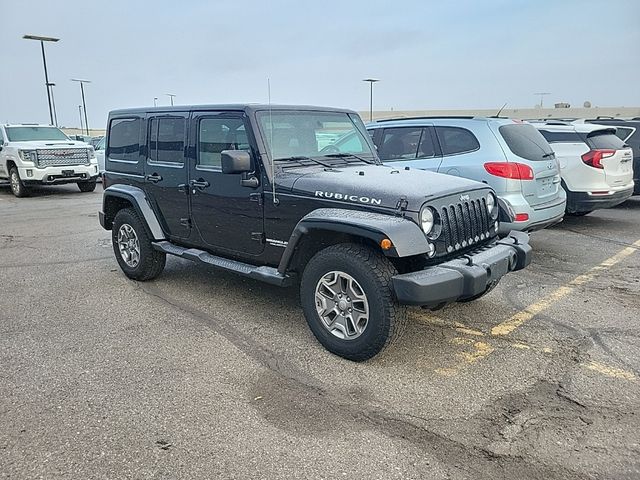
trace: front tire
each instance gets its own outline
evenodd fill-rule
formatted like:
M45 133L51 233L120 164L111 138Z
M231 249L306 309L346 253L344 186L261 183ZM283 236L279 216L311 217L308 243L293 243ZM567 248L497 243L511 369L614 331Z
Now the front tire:
M378 354L401 335L407 321L407 308L397 303L392 286L392 277L398 273L392 263L381 254L368 247L355 244L338 244L326 248L317 253L308 263L303 273L300 290L302 306L308 325L319 342L330 352L353 361L364 361Z
M15 166L10 169L10 183L12 192L16 197L21 198L28 196L29 192L27 187L24 184L20 178L18 170Z
M85 193L92 192L96 189L96 181L91 181L87 182L78 182L77 184L80 191Z
M143 222L133 209L123 209L118 212L113 220L112 231L112 242L115 256L121 269L127 277L140 281L150 280L160 275L166 265L166 254L153 249L150 238Z

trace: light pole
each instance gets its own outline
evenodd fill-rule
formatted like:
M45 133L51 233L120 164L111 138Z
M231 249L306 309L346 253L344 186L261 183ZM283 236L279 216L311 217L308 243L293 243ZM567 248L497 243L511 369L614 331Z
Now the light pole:
M370 84L370 121L374 120L373 119L373 84L379 81L378 79L369 78L362 81L371 83Z
M57 128L58 125L57 120L57 115L54 96L53 87L57 84L53 83L47 83L48 87L50 87L51 102L53 107L54 124Z
M82 105L78 105L79 114L80 120L80 127L81 133L83 130L83 126L82 109Z
M543 100L544 96L552 94L548 92L541 92L539 93L534 93L534 95L539 95L540 97L540 107L542 110L543 106Z
M58 42L59 38L41 36L31 35L23 35L23 39L35 40L40 41L43 61L44 70L45 78L45 84L47 91L47 95L50 118L50 124L54 124L54 118L52 106L52 101L50 92L49 87L50 87L49 83L48 75L45 52L44 46L44 42Z
M154 107L158 107L157 106L158 97L154 97L153 99L154 103Z
M172 107L174 104L174 97L177 95L173 94L167 93L165 94L170 97L170 103Z
M83 85L86 83L91 83L91 81L90 80L80 79L71 79L71 81L79 82L80 83L82 99L82 103L84 112L84 116L86 132L87 136L89 136L90 135L89 130L88 120L85 100L84 89Z

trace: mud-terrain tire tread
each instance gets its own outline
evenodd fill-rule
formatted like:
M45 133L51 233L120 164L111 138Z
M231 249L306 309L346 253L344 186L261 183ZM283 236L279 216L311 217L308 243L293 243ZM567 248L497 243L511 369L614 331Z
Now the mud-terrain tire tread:
M77 185L79 189L81 192L86 193L92 192L95 190L97 185L96 181L92 181L88 182L78 182Z
M135 210L131 208L119 210L113 221L112 232L112 241L114 253L120 267L125 275L132 279L140 281L146 281L154 279L162 273L166 263L166 253L153 249L150 238L143 222L139 217ZM127 223L133 227L137 236L140 249L140 262L135 269L130 267L125 263L120 254L117 242L118 231L123 223Z
M406 306L398 304L392 285L392 276L399 274L393 264L380 253L369 247L353 243L346 243L330 246L320 251L309 261L302 275L300 290L303 309L311 330L322 345L333 353L353 361L363 361L371 358L399 339L406 328L408 315ZM331 335L320 323L315 307L315 288L319 277L312 272L318 268L327 272L334 269L344 271L357 279L364 290L362 274L368 275L370 281L377 285L377 290L365 292L369 301L369 308L372 313L372 301L378 296L383 306L382 324L375 336L369 341L368 346L350 352L348 348L337 349L326 344L323 337L332 339ZM362 266L366 266L366 270L359 270ZM320 336L314 327L321 331ZM309 321L309 314L314 319ZM373 319L369 316L369 323ZM371 323L367 328L372 328Z

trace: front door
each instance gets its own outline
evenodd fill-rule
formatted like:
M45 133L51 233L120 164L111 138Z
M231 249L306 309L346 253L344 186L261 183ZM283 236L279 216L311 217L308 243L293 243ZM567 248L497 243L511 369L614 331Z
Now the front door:
M245 150L251 153L253 140L247 135L249 130L243 112L204 112L193 114L191 119L190 150L194 152L194 158L190 158L189 195L191 206L191 221L198 233L202 246L212 250L245 255L258 255L264 250L264 237L262 187L256 179L254 184L246 179L252 177L260 178L259 173L251 174L223 174L221 167L221 152L225 150ZM258 165L254 157L251 164Z
M147 140L145 170L145 180L146 192L152 207L156 212L161 223L172 239L186 239L190 234L190 227L188 205L188 198L186 186L187 180L187 163L185 159L185 143L187 139L187 129L188 113L173 113L165 114L149 115L147 123Z

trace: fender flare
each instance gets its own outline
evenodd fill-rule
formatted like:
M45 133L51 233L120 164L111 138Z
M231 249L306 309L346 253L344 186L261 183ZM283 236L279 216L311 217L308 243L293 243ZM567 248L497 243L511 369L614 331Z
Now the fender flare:
M119 184L114 184L105 189L103 195L103 203L101 215L103 219L103 227L111 230L111 223L113 219L106 218L108 199L113 197L125 199L131 203L138 214L145 222L148 228L150 234L154 240L165 240L166 237L156 216L150 205L145 193L141 188L129 185Z
M327 208L320 208L309 213L300 220L294 229L279 264L278 269L279 273L285 273L294 255L297 246L304 236L315 230L345 233L373 240L378 246L382 239L387 238L392 241L392 248L381 251L388 257L407 257L426 253L428 249L428 242L424 234L418 225L410 219L404 217L365 211Z

